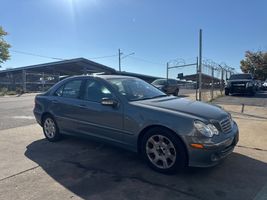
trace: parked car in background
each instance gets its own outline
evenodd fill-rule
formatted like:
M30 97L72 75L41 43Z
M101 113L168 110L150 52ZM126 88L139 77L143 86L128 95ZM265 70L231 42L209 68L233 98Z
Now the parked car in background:
M179 91L179 87L177 81L178 80L172 79L156 79L156 80L152 82L152 86L153 85L162 91L167 94L171 94L175 96L178 96Z
M235 93L244 94L248 94L252 96L255 94L256 87L255 84L253 77L251 74L234 74L230 76L229 80L227 80L227 83L225 89L225 95L233 94Z
M263 90L267 90L267 78L263 84L262 83L262 88Z
M187 166L204 167L214 166L231 153L238 141L238 128L236 123L232 119L230 114L219 107L204 103L183 98L179 98L167 95L161 91L144 81L133 77L105 75L95 77L91 76L79 76L65 79L51 88L45 93L36 96L35 101L34 114L38 123L43 127L43 131L45 136L49 141L54 142L61 139L62 134L75 135L83 135L123 147L132 151L140 153L151 168L163 173L170 173Z
M258 91L262 88L262 81L258 80L254 80L255 86L255 90Z

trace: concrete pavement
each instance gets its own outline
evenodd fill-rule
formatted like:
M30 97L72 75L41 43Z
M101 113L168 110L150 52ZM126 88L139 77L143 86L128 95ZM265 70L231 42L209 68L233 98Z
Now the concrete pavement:
M259 107L260 102L266 100L255 97L254 101L258 103L257 106L249 105L245 107L244 113L240 113L240 102L245 100L234 96L229 105L227 98L219 98L219 104L232 113L233 117L238 123L240 131L240 140L233 154L217 167L201 169L197 168L190 168L175 175L169 176L157 173L148 168L136 154L104 144L88 140L69 137L57 143L51 143L45 140L41 128L32 119L14 118L14 116L32 116L33 96L22 97L0 98L0 122L5 125L0 128L0 152L0 199L106 199L110 200L129 199L172 199L251 199L264 200L267 190L267 150L265 146L267 142L267 113L264 104ZM25 122L27 126L21 126Z
M267 150L258 149L252 148L259 143L252 141L251 147L245 146L246 134L242 131L240 137L240 142L234 153L220 165L213 168L202 169L196 168L191 168L179 174L169 176L157 173L148 168L136 154L106 145L84 139L68 138L58 143L49 143L44 139L41 128L37 125L28 126L0 131L1 138L0 143L0 154L2 162L0 164L0 199L113 199L215 199L252 199L260 192L267 182ZM261 138L262 134L255 133Z

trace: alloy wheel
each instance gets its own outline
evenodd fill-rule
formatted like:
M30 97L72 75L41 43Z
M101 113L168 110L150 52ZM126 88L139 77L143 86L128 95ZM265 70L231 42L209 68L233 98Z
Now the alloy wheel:
M51 139L55 137L56 133L56 126L54 121L52 120L54 119L48 118L47 117L44 123L44 131L46 136Z
M158 134L159 135L153 135L147 140L146 145L146 152L147 156L152 164L161 169L167 169L171 167L175 164L176 158L176 150L173 143L172 144L171 140L166 137L162 135Z

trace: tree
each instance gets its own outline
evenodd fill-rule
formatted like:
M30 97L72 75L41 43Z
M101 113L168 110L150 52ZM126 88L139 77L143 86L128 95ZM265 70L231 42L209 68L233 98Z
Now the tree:
M9 48L12 46L10 45L4 40L4 36L8 35L7 34L7 32L5 32L3 28L0 25L0 66L1 68L1 63L5 62L6 61L10 58L9 52Z
M251 73L254 75L255 79L264 80L267 78L267 52L260 51L254 52L250 51L246 51L245 53L245 57L244 59L240 61L241 66L240 67L243 73Z

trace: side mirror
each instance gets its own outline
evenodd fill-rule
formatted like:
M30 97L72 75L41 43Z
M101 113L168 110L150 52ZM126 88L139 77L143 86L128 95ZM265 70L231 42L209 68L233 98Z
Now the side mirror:
M101 103L102 105L106 106L117 107L118 105L118 101L114 99L106 98L102 98Z

